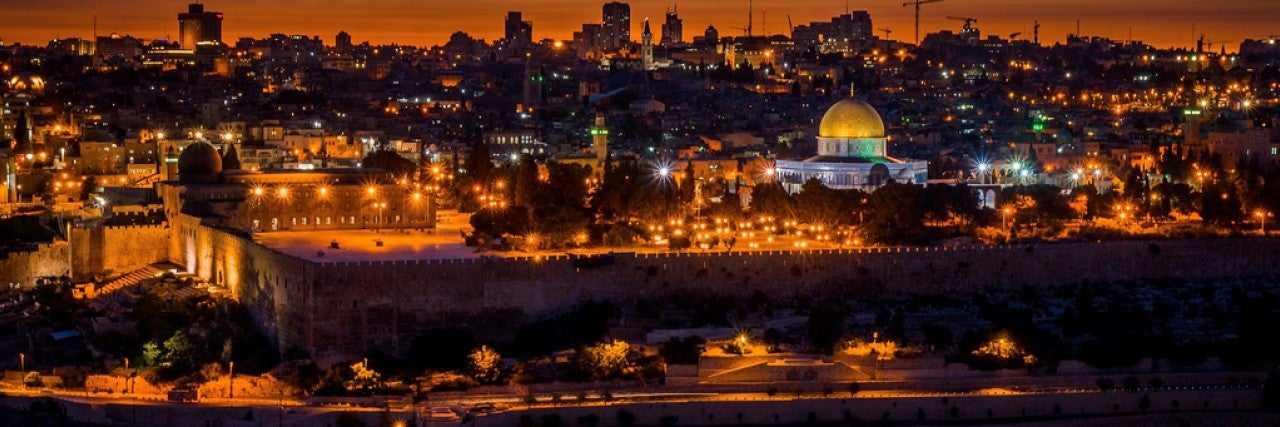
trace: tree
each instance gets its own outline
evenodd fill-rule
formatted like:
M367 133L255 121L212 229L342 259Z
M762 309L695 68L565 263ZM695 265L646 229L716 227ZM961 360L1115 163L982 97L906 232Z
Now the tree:
M144 344L143 348L141 361L143 366L157 366L160 364L163 357L163 353L156 341L151 341Z
M780 219L791 219L795 211L795 201L779 183L763 183L756 186L751 193L751 199L750 208L752 213L757 216L770 216Z
M350 366L353 374L352 380L348 383L348 388L353 389L367 390L379 386L381 375L370 367L365 361L361 361Z
M579 351L577 357L577 365L594 380L614 378L627 375L632 369L629 357L631 349L627 341L615 340L586 347Z
M501 377L503 368L501 358L499 354L491 348L486 345L482 345L474 350L468 357L469 361L468 367L472 377L477 382L483 384L494 384L498 383Z
M909 184L900 184L891 182L872 193L869 198L870 211L868 216L866 225L867 231L872 237L883 240L896 240L901 238L906 231L922 229L924 217L923 213L924 191L920 186Z
M833 300L825 300L814 307L810 313L808 321L808 335L811 345L815 350L829 355L834 349L835 345L844 336L844 324L846 317L846 313L843 307L837 302Z
M379 150L368 155L362 159L361 166L368 168L375 168L385 170L393 174L398 177L403 176L411 176L418 168L414 162L401 156L396 152L388 150Z
M850 222L851 216L842 208L844 204L838 192L827 187L819 180L815 178L811 178L803 184L801 191L795 196L795 205L800 221L812 224L831 225L846 223Z
M624 410L619 410L617 417L618 425L622 427L630 427L635 425L636 421L636 416L632 413L628 411Z
M80 199L83 201L88 201L91 195L98 192L99 182L96 176L90 176L83 181L80 191Z
M164 351L164 361L178 368L183 369L194 366L195 360L195 345L192 341L191 337L182 331L178 331L163 343Z

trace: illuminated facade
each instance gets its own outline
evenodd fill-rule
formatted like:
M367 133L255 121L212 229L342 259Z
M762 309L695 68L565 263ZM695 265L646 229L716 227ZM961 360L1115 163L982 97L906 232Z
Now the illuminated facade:
M927 180L927 162L896 159L887 155L886 147L887 139L883 121L875 109L864 101L851 96L832 105L825 114L819 128L817 155L803 160L776 160L776 177L789 192L798 192L806 181L816 178L828 187L838 189L855 189L871 191L890 182L924 184Z
M188 12L178 14L179 28L179 39L182 49L195 50L198 44L222 44L222 26L223 14L218 12L205 12L203 4L195 3L189 5Z
M185 215L201 219L202 224L253 232L342 229L421 229L434 227L436 187L397 179L387 172L374 169L251 172L233 168L239 164L233 149L220 153L208 142L197 142L182 150L178 160L178 180L159 184L158 189L170 216Z

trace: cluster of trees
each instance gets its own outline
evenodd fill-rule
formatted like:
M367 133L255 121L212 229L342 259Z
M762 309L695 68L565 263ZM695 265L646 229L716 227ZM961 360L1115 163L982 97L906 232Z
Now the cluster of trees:
M251 373L268 371L279 362L279 357L265 337L258 334L255 324L245 308L234 301L214 300L201 298L193 301L167 300L146 292L134 305L132 315L137 322L136 334L107 333L94 338L97 347L120 357L129 357L140 367L155 367L160 379L173 379L199 372L206 364L225 364L236 361L238 371Z
M751 213L786 220L794 220L809 224L838 226L842 225L857 226L866 238L887 242L919 241L937 237L936 230L926 229L925 224L948 224L957 227L970 226L983 217L976 196L966 185L949 186L945 185L924 187L910 184L890 183L868 193L860 190L836 190L827 187L813 178L801 186L801 191L793 195L788 193L778 184L761 184L752 192Z
M574 164L546 163L542 168L529 156L522 156L516 164L497 167L487 161L489 150L477 144L467 162L467 172L459 182L461 209L474 212L471 218L475 241L480 242L494 238L523 237L527 245L537 248L544 247L557 248L586 243L590 224L590 208L587 204L588 180L592 176L590 168ZM471 161L482 155L485 161Z

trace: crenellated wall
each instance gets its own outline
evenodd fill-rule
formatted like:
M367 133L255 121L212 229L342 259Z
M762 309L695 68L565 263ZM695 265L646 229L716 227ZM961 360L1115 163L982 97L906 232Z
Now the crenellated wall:
M19 286L28 288L34 286L38 278L45 277L58 277L70 274L70 245L62 241L55 241L51 243L40 244L32 250L4 253L0 253L0 286Z
M561 312L590 299L622 302L677 293L748 296L758 290L774 298L811 293L900 291L922 293L961 292L989 287L1054 286L1090 281L1138 280L1175 277L1189 279L1280 275L1280 263L1274 262L1280 239L1239 239L1074 243L1000 247L922 248L649 254L615 254L611 261L577 259L568 256L365 262L313 262L270 250L236 233L201 227L189 244L198 249L193 272L228 284L251 308L281 349L303 349L322 362L357 357L372 347L401 355L424 329L443 326L469 327L481 335L513 333L512 324Z
M104 278L118 276L149 265L168 260L168 246L170 232L167 224L155 225L103 226L84 228L72 228L70 232L72 272L72 280L76 282L88 281L94 278Z

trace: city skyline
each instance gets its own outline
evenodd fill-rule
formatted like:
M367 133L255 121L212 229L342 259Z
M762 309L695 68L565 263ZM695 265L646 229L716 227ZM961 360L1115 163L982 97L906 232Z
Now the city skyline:
M481 1L483 8L473 3L432 5L429 9L405 0L389 0L380 2L297 0L262 4L240 1L205 2L206 9L225 13L224 42L231 44L240 37L262 37L274 32L322 37L328 45L340 30L352 34L353 40L382 44L398 43L425 46L443 44L455 30L491 41L502 38L505 11L518 10L534 24L533 40L552 39L565 40L584 23L600 23L601 1L552 0L508 1ZM1042 44L1060 42L1076 30L1077 18L1082 34L1143 41L1158 47L1193 47L1200 34L1233 50L1244 38L1260 39L1280 31L1270 27L1268 8L1280 14L1280 6L1269 0L1246 0L1228 3L1144 1L1123 2L1050 0L1029 4L1003 0L949 0L924 6L921 16L921 35L945 29L957 31L961 23L945 18L949 16L973 17L985 35L992 34L1007 38L1011 33L1022 32L1021 39L1030 39L1034 20L1039 20ZM92 37L95 14L99 36L115 33L150 39L178 39L176 14L185 10L186 1L143 0L123 6L104 1L49 0L0 11L0 22L6 22L0 41L43 45L53 38ZM786 34L788 16L794 25L827 20L846 11L844 2L805 4L760 0L754 2L754 33ZM739 35L746 24L746 4L701 0L688 0L677 3L685 26L686 42L712 24L724 35ZM876 29L891 28L891 38L910 42L912 38L912 11L897 0L880 0L849 3L850 10L869 10ZM633 39L645 17L660 21L672 2L631 1Z

